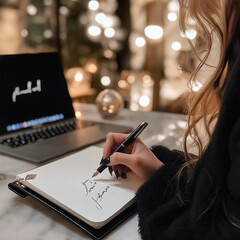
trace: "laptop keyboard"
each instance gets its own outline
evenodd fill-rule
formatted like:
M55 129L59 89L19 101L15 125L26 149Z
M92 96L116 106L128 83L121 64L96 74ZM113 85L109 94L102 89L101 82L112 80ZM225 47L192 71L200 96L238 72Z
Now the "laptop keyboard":
M71 131L75 130L77 128L84 128L88 126L91 126L95 123L89 121L83 122L77 122L73 120L63 122L54 124L53 125L45 126L36 129L30 132L26 133L20 134L16 136L3 139L0 143L1 144L14 148L39 141L53 137Z

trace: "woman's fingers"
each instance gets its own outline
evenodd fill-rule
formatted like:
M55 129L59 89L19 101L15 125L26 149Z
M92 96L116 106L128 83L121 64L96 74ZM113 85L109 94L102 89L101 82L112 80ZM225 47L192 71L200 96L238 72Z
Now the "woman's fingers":
M126 139L128 135L127 134L115 133L108 133L106 137L106 141L104 146L103 157L105 158L109 157L114 150Z
M125 166L126 166L131 169L133 163L132 159L132 156L133 155L124 153L116 152L110 156L110 164L109 162L108 166L116 166L121 164Z
M121 164L113 166L112 165L112 169L115 174L115 175L118 179L120 177L124 178L127 178L127 173L132 170L129 169L129 168Z

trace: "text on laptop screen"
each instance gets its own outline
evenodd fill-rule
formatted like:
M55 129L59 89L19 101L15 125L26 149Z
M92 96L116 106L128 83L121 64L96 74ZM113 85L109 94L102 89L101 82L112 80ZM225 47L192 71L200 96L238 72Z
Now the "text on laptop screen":
M66 82L63 74L62 69L58 55L55 53L43 53L39 54L4 55L0 56L0 134L25 128L69 118L74 117L74 112L67 88Z

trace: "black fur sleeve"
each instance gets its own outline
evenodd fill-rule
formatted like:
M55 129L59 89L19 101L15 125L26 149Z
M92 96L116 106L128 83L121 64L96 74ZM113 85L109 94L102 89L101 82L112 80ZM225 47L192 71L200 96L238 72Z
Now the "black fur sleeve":
M182 152L178 151L172 151L162 146L157 146L152 149L153 152L165 165L157 171L152 178L143 185L137 192L137 203L139 218L139 229L142 239L175 239L181 239L181 230L184 226L184 237L186 238L192 231L187 210L189 206L180 206L176 196L176 174L184 161L184 156ZM170 233L174 238L166 238Z

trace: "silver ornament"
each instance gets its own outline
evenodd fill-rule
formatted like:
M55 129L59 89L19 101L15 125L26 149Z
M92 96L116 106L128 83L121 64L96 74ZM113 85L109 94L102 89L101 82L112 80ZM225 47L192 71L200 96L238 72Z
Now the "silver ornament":
M123 100L119 93L114 90L110 89L105 89L99 93L96 99L96 106L102 117L107 118L111 117L116 116L123 107Z

